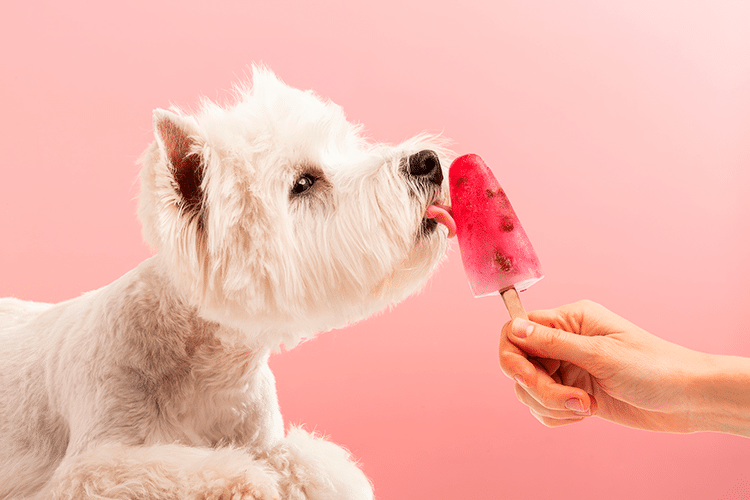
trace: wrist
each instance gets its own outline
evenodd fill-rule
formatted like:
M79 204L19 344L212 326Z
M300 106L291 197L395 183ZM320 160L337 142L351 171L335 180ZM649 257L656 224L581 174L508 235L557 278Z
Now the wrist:
M685 391L688 399L691 427L693 431L708 431L729 433L750 437L750 359L734 356L702 354L690 377L685 379Z

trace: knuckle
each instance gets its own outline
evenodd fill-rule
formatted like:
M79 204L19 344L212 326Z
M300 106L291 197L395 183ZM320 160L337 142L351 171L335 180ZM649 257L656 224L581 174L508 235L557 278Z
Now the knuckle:
M514 363L514 358L518 356L518 355L514 353L507 350L501 350L499 354L499 360L502 368L510 368Z
M584 299L577 302L575 305L584 310L590 311L602 306L597 303L589 299Z
M559 398L549 392L544 392L539 395L541 401L539 402L546 408L552 410L557 410L564 409L564 403L559 402Z
M549 347L553 349L559 347L562 342L561 335L559 331L555 329L543 329L543 340Z
M542 406L548 409L555 409L556 407L554 400L548 394L542 393L540 395L539 393L540 402Z
M537 386L534 396L539 405L545 409L551 410L555 409L559 409L558 399L555 393L555 385L550 382L541 381Z
M580 307L588 314L591 315L595 314L599 316L604 313L609 311L608 309L599 303L589 299L585 299L581 301Z

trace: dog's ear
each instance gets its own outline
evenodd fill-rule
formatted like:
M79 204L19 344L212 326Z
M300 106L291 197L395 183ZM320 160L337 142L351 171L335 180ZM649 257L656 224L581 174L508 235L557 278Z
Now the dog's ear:
M157 108L153 113L153 125L157 142L168 162L173 183L181 201L180 205L183 212L193 216L201 215L203 202L202 184L204 175L204 164L200 149L200 140L196 126L191 118L180 116L174 113Z

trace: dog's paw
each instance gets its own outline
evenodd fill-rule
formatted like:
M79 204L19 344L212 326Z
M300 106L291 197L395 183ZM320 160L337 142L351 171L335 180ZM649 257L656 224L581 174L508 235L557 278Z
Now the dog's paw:
M275 485L266 481L264 482L253 482L229 484L224 486L213 487L208 491L196 497L196 500L280 500L280 496Z
M228 468L218 471L203 471L204 475L208 480L204 482L190 498L197 500L277 500L281 499L273 472L261 467L254 466L240 470Z
M282 477L280 481L286 497L310 500L373 500L372 486L365 475L352 458L349 452L335 444L313 434L308 433L299 428L292 428L288 433L284 444L281 448L283 452L283 460L275 460L287 464L283 467L276 466ZM295 491L299 495L294 497Z
M86 500L90 499L131 500L135 498L153 500L279 500L276 473L255 460L242 450L229 448L215 449L196 448L178 445L162 445L141 448L116 445L101 446L77 457L69 457L57 470L53 479L52 500Z

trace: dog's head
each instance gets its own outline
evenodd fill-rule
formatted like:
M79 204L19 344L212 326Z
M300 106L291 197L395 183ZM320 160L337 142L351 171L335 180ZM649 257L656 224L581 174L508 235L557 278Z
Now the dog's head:
M436 207L448 203L447 167L452 157L440 139L422 134L397 146L370 143L360 136L360 127L349 123L337 105L286 85L265 69L255 67L252 87L239 89L237 102L227 109L205 101L195 116L176 111L154 111L155 141L143 157L139 213L146 237L186 296L208 318L242 329L268 333L270 339L293 345L302 337L358 320L401 300L421 287L448 249L448 229L431 218Z

